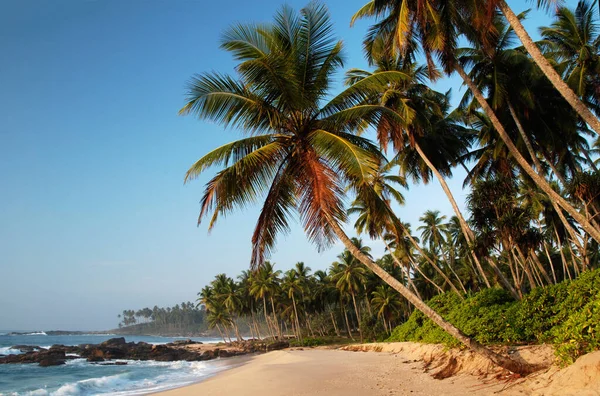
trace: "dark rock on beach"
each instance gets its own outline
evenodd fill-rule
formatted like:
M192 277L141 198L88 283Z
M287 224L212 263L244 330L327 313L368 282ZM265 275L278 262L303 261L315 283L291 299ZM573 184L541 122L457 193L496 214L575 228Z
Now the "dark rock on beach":
M289 347L289 341L269 340L248 340L216 345L199 343L191 340L181 340L163 345L154 345L143 342L126 342L125 338L121 337L108 340L99 344L86 344L75 346L54 345L48 350L30 346L15 346L14 349L22 350L26 353L16 355L0 356L0 364L29 363L37 363L41 366L52 366L64 364L68 359L84 358L89 362L97 364L111 364L119 365L126 364L126 362L109 362L116 359L123 360L186 361L200 361L236 356L253 353L261 353Z
M38 346L26 345L15 345L10 347L10 349L18 350L23 353L26 353L38 351L42 351L47 350Z

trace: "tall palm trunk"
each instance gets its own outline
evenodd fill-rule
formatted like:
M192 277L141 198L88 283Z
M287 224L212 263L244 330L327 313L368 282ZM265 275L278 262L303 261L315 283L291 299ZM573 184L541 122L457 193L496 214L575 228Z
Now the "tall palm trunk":
M217 322L216 326L224 342L226 343L227 341L225 338L225 336L218 323Z
M421 270L417 264L413 262L413 266L425 280L432 284L439 292L440 293L444 293L444 290L439 286L432 280L425 275L423 271L421 271ZM417 293L417 297L421 298Z
M252 308L251 313L253 323L257 336L258 339L262 339L260 332L259 327L257 323L254 310Z
M563 245L555 225L554 228L555 235L557 239L557 247L560 253L561 258L563 266L563 279L565 279L565 276L568 276L569 280L573 280L572 279L570 272L568 268L568 264L564 255L563 246Z
M300 326L297 308L296 305L294 293L292 293L292 297L294 312L296 324L297 332L297 336L301 343L302 343L302 339Z
M522 24L518 17L507 4L505 0L498 0L498 6L517 35L525 48L534 61L553 85L563 97L593 130L600 135L600 122L589 109L561 77L542 53L539 48L529 35Z
M461 300L465 300L463 296L453 283L452 283L448 277L439 267L422 249L416 241L405 228L405 234L409 239L413 245L421 255L421 256L425 258L428 263L436 270L449 285L452 289L459 297Z
M390 253L390 255L392 259L396 264L404 273L406 275L408 284L409 284L415 293L420 299L421 297L418 291L411 278L410 273L400 261L396 258L391 249L389 245L385 240L386 239L380 236L383 241L386 248Z
M541 172L542 168L541 164L538 159L529 138L523 128L510 101L508 101L508 105L511 115L524 142L534 165L539 172ZM550 202L557 213L561 221L577 245L581 251L581 247L577 239L574 231L563 214L561 209L555 201L551 199ZM564 187L566 183L564 178L558 171L550 160L545 156L547 162Z
M519 164L524 171L529 175L536 185L552 199L554 200L578 222L585 231L597 241L600 242L600 231L592 226L589 221L552 188L546 180L536 172L521 154L515 145L499 120L487 102L481 92L464 70L460 64L456 63L455 68L465 83L467 85L490 120L511 154Z
M333 310L330 310L330 315L331 319L334 329L335 332L338 337L340 337L340 333L338 328L337 325L333 312Z
M436 177L450 202L458 219L463 233L469 245L475 242L475 238L473 232L469 227L460 210L457 203L444 178L422 150L419 144L415 141L415 148L419 155ZM478 258L474 251L469 249L472 256L476 264L478 271L489 289L490 284Z
M281 338L279 339L283 339L281 328L280 324L279 324L275 309L273 296L271 294L270 298L272 309L274 324L275 327L278 335Z
M355 295L354 291L351 291L351 294L354 307L357 320L357 325L359 330L360 340L361 338L361 343L363 342L363 338L361 324L361 319L357 304L356 303Z
M554 282L554 283L558 283L555 271L554 265L553 263L548 249L547 242L544 240L543 244L546 256L550 265Z
M264 294L263 295L263 307L265 319L268 329L271 334L272 337L275 338L275 335L271 325L269 317L267 313L267 310L266 305L267 307L266 298Z
M488 263L494 271L500 282L510 293L514 298L518 301L522 299L519 289L519 294L517 291L505 276L500 270L497 265L495 261L488 257ZM512 273L512 266L511 271Z
M341 307L344 313L345 321L347 329L348 334L351 339L354 340L353 336L352 335L351 328L349 322L346 308L344 303L342 301L341 303Z
M513 372L521 374L527 374L534 371L533 367L500 355L490 350L474 340L468 337L457 328L443 318L396 279L384 270L356 247L345 233L335 221L330 221L330 225L335 233L345 246L356 258L385 282L397 291L426 316L450 335L454 337L475 352L487 358L496 364Z
M467 291L462 281L458 275L455 271L452 266L452 263L448 254L444 251L443 247L440 242L440 244L438 244L440 251L447 265L451 272L455 277L458 281L459 285L463 291L464 294L467 294Z

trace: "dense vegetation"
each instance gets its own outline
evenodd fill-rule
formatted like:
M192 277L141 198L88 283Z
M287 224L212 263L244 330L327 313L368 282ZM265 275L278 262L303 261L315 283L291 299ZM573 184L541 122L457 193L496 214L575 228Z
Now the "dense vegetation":
M117 332L121 334L135 334L158 335L166 336L170 335L177 336L184 335L188 336L201 334L207 330L206 317L206 312L190 302L183 302L172 307L162 308L155 306L152 308L145 308L137 310L125 310L117 316L120 319Z
M578 356L600 348L600 270L588 271L575 281L565 281L555 285L537 288L517 302L503 289L486 289L474 294L462 302L454 293L441 294L431 299L428 304L469 336L485 344L555 343L557 354L562 363L571 364ZM396 328L388 341L413 341L431 343L444 343L450 346L458 346L458 342L428 319L420 311L415 311L406 322Z
M261 310L271 335L282 334L281 325L289 324L300 337L305 320L313 314L297 311L307 297L299 294L301 274L290 272L282 280L266 261L278 237L290 231L289 219L296 213L309 239L322 249L340 239L346 248L343 261L364 264L362 276L376 275L382 282L369 292L334 270L327 274L345 300L337 312L352 329L347 313L354 311L354 323L370 320L359 305L369 308L379 287L382 302L403 296L398 302L400 317L406 313L405 300L455 339L497 363L516 372L528 372L523 366L484 347L479 341L491 342L456 323L446 310L470 297L508 303L507 295L527 307L527 299L546 290L559 292L561 281L579 279L598 266L600 234L600 174L595 161L600 129L600 43L594 3L581 0L574 9L558 5L552 25L540 28L542 40L535 44L521 25L527 14L515 15L504 0L373 0L360 9L352 19L375 18L362 44L371 70L346 70L346 89L334 96L330 91L332 78L343 66L343 43L336 38L325 6L312 2L298 13L284 6L271 24L235 25L224 34L221 46L239 61L233 76L213 72L196 75L189 84L187 103L180 112L242 129L248 136L207 153L189 169L185 180L193 180L213 166L222 167L206 185L198 221L208 218L212 228L219 217L260 200L262 207L252 239L251 267L247 314L231 299L238 284L225 276L202 295L214 327L238 329L234 317L254 315ZM450 219L433 210L423 214L420 242L401 219L396 205L405 203L400 190L412 183L428 183L435 178L440 183L455 212ZM383 262L372 259L342 229L352 215L356 217L355 230L387 244L389 254ZM449 94L432 90L431 82L457 72L468 89L455 108ZM467 170L468 213L462 212L446 182L457 166ZM277 308L275 284L284 283L288 298L287 311ZM533 322L514 341L539 339ZM564 317L569 330L577 330L587 315ZM377 320L389 329L395 319ZM447 291L452 292L427 303L423 301ZM538 1L537 5L549 5L553 1Z

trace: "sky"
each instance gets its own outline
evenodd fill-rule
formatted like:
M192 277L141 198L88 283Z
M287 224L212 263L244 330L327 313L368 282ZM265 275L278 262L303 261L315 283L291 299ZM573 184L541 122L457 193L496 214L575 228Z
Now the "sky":
M0 330L101 330L115 328L121 310L170 305L196 299L196 293L218 273L236 276L249 265L251 235L258 213L258 207L227 215L209 235L205 225L196 226L200 197L211 172L184 186L183 177L190 164L212 149L242 136L239 130L225 130L218 125L177 114L184 103L185 85L193 74L211 70L233 73L234 60L218 47L220 35L228 26L240 22L269 22L282 0L216 2L201 0L2 0L0 8ZM322 253L307 242L300 226L295 224L290 235L281 238L271 260L283 271L301 260L314 270L327 268L344 248L340 243ZM326 0L338 35L345 42L346 67L368 68L361 51L361 40L368 26L367 20L349 28L350 17L367 0ZM427 186L411 186L405 195L407 203L397 213L416 228L420 215L431 208L451 217L452 209L435 181ZM526 24L535 39L537 26L548 23L548 13L534 10ZM463 173L457 172L449 183L461 205L467 192L462 189ZM452 77L438 83L437 90L454 89L457 101L461 82ZM527 6L522 0L508 1L518 13ZM375 256L383 254L382 244L369 241ZM307 0L291 0L286 3L299 10Z

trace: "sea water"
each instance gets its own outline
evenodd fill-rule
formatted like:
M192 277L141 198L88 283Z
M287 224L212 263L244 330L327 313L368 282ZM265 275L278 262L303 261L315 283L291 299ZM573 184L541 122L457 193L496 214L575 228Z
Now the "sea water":
M231 367L232 362L226 359L198 362L165 362L117 360L127 362L127 365L107 366L88 363L85 359L74 359L61 366L41 367L37 364L0 364L0 396L43 395L133 395L150 393L187 385L207 378L218 372ZM108 334L72 335L51 336L41 332L35 332L25 335L9 335L0 331L0 356L20 352L9 347L16 345L34 345L47 348L54 344L72 345L89 344L97 344L117 336ZM145 336L124 336L127 342L146 342L152 344L164 344L181 338L176 338ZM198 337L190 339L206 343L218 342L218 339Z

